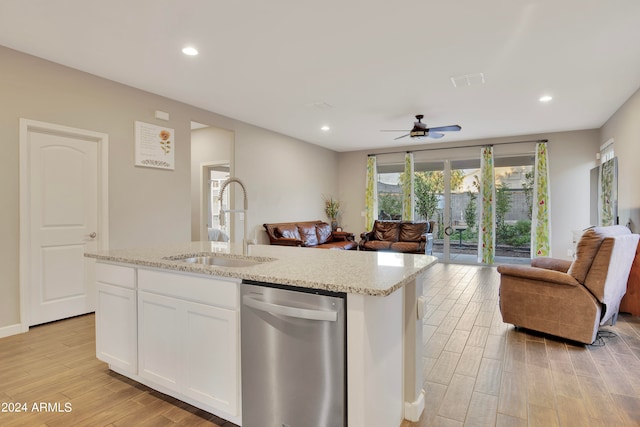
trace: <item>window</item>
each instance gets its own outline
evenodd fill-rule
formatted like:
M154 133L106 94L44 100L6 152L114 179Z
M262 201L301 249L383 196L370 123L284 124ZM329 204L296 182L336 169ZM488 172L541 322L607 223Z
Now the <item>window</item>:
M610 160L615 157L614 148L614 142L613 138L611 138L600 147L600 159L601 163L605 163L606 161Z
M402 217L402 210L403 194L401 182L401 172L389 171L385 172L385 170L393 170L398 168L379 166L377 180L378 202L378 219L385 220L400 220ZM403 169L403 164L398 166Z

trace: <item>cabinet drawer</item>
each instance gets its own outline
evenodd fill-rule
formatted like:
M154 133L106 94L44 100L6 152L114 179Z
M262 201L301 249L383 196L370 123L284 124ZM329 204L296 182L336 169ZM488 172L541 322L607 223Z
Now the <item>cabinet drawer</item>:
M96 281L100 282L128 288L135 289L136 285L135 274L135 268L97 262L95 267L96 277Z
M238 309L238 288L239 280L228 279L222 279L218 277L204 277L153 270L140 269L138 272L138 283L139 289L146 291L190 301L233 309Z

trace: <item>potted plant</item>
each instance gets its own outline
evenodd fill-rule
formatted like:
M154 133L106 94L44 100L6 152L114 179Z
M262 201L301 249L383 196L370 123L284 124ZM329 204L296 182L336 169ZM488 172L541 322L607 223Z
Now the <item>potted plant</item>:
M340 205L340 201L336 199L331 196L327 197L325 195L324 199L325 205L325 212L328 218L330 219L331 223L332 230L335 231L338 225L337 218L339 214Z

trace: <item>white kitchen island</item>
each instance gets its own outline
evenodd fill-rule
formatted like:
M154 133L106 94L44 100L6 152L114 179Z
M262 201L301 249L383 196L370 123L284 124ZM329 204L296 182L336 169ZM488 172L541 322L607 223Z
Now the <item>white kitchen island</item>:
M421 301L423 273L437 261L433 256L380 252L345 251L258 245L250 245L248 256L243 256L241 246L215 242L195 242L182 245L86 253L87 257L95 259L97 288L96 327L97 357L108 363L112 370L242 426L240 354L240 284L243 279L296 287L326 290L345 293L347 310L347 409L349 426L399 426L404 418L416 421L424 408L424 392L422 388L422 319L424 307ZM186 263L179 258L210 253L226 258L260 261L254 265L243 267L229 267Z

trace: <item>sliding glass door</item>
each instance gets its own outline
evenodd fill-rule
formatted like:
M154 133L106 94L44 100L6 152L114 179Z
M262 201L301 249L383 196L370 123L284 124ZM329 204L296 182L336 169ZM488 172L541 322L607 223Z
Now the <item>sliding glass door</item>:
M496 259L512 262L526 262L530 259L531 243L531 226L532 204L534 177L534 155L504 157L495 159L496 198L495 202L496 222Z
M427 152L415 152L414 175L415 221L435 221L433 254L445 262L478 264L480 164L480 147ZM494 170L496 193L494 208L496 219L496 245L495 262L518 263L528 263L530 258L531 208L533 189L533 154L507 150L500 146L494 157ZM403 183L408 178L403 159L399 154L394 157L380 157L377 177L378 219L397 220L402 219Z
M471 262L477 259L478 241L478 202L480 158L450 161L449 186L450 190L448 195L449 203L448 230L449 238L449 255L452 260Z
M433 232L434 236L433 255L441 259L449 259L444 256L448 253L449 236L444 232L449 223L448 204L446 197L449 185L448 180L448 161L438 160L440 161L416 161L414 168L414 181L415 209L414 218L419 221L434 221L435 225Z

